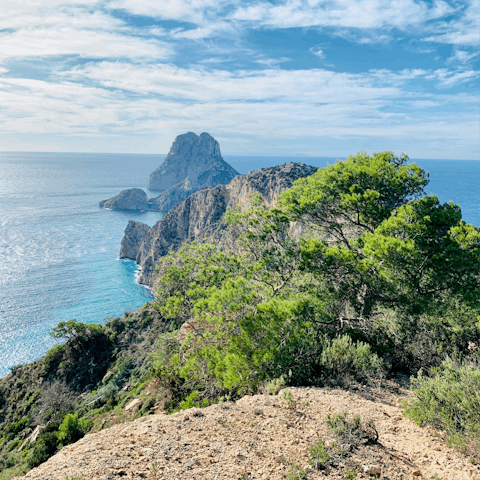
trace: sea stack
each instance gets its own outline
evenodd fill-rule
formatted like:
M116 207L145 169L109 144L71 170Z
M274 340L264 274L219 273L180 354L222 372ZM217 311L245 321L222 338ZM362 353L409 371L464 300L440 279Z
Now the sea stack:
M191 132L177 136L165 160L150 176L148 188L153 191L161 192L159 196L149 199L144 191L140 189L131 189L123 191L117 196L99 203L100 207L115 210L147 210L165 213L193 193L201 189L218 185L225 185L231 182L239 173L222 158L219 144L209 133L202 133L199 137L194 133Z
M144 223L130 220L125 231L124 239L122 239L120 253L119 257L123 259L126 258L131 259L136 258L142 241L149 231L150 231L151 227Z
M193 190L220 184L228 184L239 173L223 160L218 142L208 133L203 133L199 136L191 132L177 136L165 160L150 176L148 188L153 191L164 192L172 187Z

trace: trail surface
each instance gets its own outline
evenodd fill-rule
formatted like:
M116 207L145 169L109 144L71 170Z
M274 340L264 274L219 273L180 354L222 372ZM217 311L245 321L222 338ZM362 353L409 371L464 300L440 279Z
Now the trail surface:
M63 480L67 477L85 480L141 479L194 480L284 479L291 470L292 462L306 470L309 480L345 478L345 470L356 464L357 478L373 478L364 471L373 468L381 468L381 480L438 478L442 480L461 480L480 479L480 470L459 453L447 446L441 435L429 428L422 428L403 416L399 403L401 396L381 392L358 390L353 392L310 388L291 388L296 407L287 407L283 396L246 396L237 402L211 406L202 410L193 409L170 415L151 415L89 435L73 445L67 446L44 464L28 473L23 479L48 480ZM325 424L326 414L346 412L350 415L360 414L363 420L373 419L379 434L379 443L352 450L348 458L322 471L313 469L308 463L310 447L321 437L329 444L334 441Z

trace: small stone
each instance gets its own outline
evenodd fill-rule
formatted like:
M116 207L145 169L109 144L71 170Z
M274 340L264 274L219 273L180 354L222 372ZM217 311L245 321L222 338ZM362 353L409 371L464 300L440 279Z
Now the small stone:
M416 476L422 476L422 473L418 470L417 470L413 472L413 475Z
M143 403L144 402L140 399L135 399L125 406L125 410L128 411L133 409L136 407L140 407Z
M381 475L381 467L377 465L370 465L364 467L364 473L368 475Z

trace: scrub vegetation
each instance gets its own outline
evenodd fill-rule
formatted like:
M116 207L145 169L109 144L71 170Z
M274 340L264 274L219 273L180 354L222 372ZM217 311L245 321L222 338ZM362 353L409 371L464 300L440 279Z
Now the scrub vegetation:
M196 406L200 407L258 392L273 393L283 387L306 385L347 387L353 382L382 386L382 381L399 373L412 375L415 397L405 411L413 420L446 430L450 440L475 458L480 458L478 346L480 342L480 231L462 220L460 207L425 194L429 174L404 157L387 152L370 155L358 154L296 181L273 208L263 205L261 195L254 195L247 209L230 210L225 217L231 248L221 250L209 242L187 244L160 260L157 268L155 300L138 312L119 319L110 319L103 327L63 321L51 334L64 340L38 362L14 368L11 374L0 382L0 462L0 480L33 466L51 456L60 446L74 441L87 432L147 413L154 407L169 411ZM328 419L337 434L358 438L375 436L374 426L341 417ZM311 452L312 461L319 469L329 456L321 442ZM37 441L17 452L27 435L38 425L43 425ZM143 407L132 416L122 409L133 398L143 398ZM301 478L303 472L292 467L292 478ZM177 330L187 321L190 329Z

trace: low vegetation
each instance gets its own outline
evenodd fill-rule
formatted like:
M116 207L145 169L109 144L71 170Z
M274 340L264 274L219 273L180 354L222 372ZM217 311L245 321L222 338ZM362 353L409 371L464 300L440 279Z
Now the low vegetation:
M212 242L186 244L162 259L157 267L155 300L141 311L120 319L111 319L103 326L63 321L51 334L63 341L38 362L14 368L11 374L0 382L0 467L2 480L44 461L62 445L75 441L86 432L133 418L122 409L130 399L144 395L142 408L133 416L145 414L156 406L171 411L236 399L243 395L260 392L275 394L284 387L306 385L347 387L351 382L381 386L385 379L398 373L413 375L414 398L405 412L419 423L428 423L447 431L451 441L479 459L479 396L480 382L477 347L480 343L480 231L462 220L460 207L425 194L429 174L403 156L385 152L369 156L362 153L298 181L282 194L276 207L265 206L260 195L253 196L249 208L229 211L225 217L228 248L220 249ZM342 445L375 442L378 437L373 424L343 415L328 417L327 423ZM310 449L311 464L317 468L327 465L332 452L320 441ZM19 451L20 446L37 425L43 425L38 440ZM345 467L344 477L355 478L356 465ZM301 469L292 465L290 478L303 478ZM294 409L294 401L284 389L285 401ZM177 330L187 321L189 330Z
M15 367L9 375L0 381L0 480L6 480L16 475L20 475L45 461L63 446L76 441L88 432L93 431L146 414L164 397L162 390L153 380L151 355L159 335L174 327L148 306L138 312L126 314L123 318L107 319L105 325L87 325L72 321L62 323L52 332L54 336L68 338L65 343L56 345L40 360L24 366ZM144 404L134 412L125 412L124 407L134 398L142 398ZM32 443L26 442L39 426L38 438Z
M415 399L406 408L406 415L414 420L419 424L429 424L447 432L450 444L456 445L474 459L480 459L480 370L477 355L472 359L461 362L447 358L440 367L432 369L429 376L425 376L421 370L413 382L412 388L415 393Z

